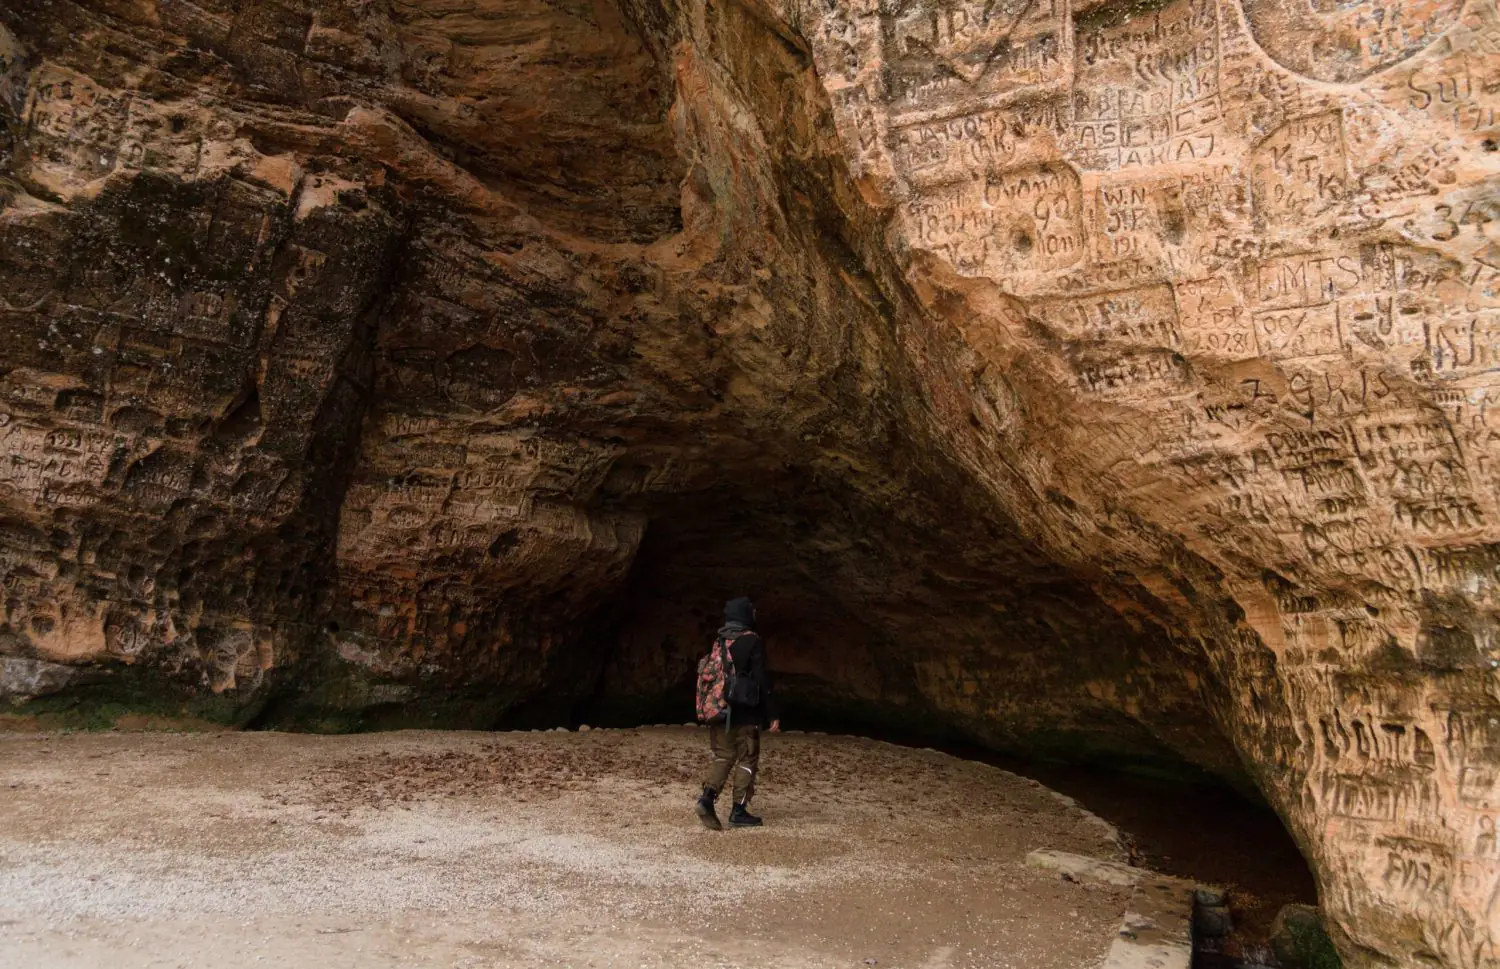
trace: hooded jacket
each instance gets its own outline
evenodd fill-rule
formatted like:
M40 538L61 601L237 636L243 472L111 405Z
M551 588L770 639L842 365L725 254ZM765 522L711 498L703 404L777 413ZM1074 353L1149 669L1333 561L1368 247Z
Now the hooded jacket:
M743 596L726 602L724 613L724 624L718 631L719 637L738 636L730 649L730 656L736 675L750 677L759 684L761 701L758 705L731 704L729 726L757 725L764 728L780 717L773 692L764 642L754 630L755 614L751 600Z

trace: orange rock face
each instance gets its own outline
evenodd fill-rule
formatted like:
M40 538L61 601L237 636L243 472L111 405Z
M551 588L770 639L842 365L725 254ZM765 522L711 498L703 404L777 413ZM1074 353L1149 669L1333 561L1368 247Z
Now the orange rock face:
M0 688L18 701L216 697L232 719L329 727L657 714L679 700L721 598L746 591L759 598L789 705L807 712L1070 756L1197 765L1259 786L1309 854L1348 964L1500 967L1500 508L1491 391L1500 368L1500 19L1492 0L1075 2L469 2L408 4L9 0L0 10L0 570Z

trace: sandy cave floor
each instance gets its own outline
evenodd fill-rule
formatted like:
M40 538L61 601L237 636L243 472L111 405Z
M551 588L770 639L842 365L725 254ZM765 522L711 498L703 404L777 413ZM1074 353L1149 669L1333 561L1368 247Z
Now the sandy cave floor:
M752 969L878 967L1081 969L1099 964L1126 905L1125 891L1073 883L1023 865L1027 851L1044 846L1118 860L1122 853L1109 827L1033 781L945 755L857 739L791 734L766 738L758 810L768 827L712 833L699 826L690 805L706 755L705 731L674 727L559 733L408 732L331 737L266 733L0 735L0 966L11 969L280 966L313 969L408 967L742 967Z

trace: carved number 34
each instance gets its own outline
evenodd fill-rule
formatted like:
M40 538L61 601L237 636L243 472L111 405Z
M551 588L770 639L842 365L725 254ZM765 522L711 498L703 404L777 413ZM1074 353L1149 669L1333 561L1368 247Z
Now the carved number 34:
M1452 206L1445 204L1436 205L1435 212L1444 223L1443 228L1432 234L1431 238L1436 241L1445 241L1453 239L1458 236L1464 224L1475 225L1476 231L1483 232L1480 227L1493 220L1489 210L1494 203L1486 201L1479 211L1475 211L1476 201L1472 200L1464 207L1463 214L1454 219L1454 210Z

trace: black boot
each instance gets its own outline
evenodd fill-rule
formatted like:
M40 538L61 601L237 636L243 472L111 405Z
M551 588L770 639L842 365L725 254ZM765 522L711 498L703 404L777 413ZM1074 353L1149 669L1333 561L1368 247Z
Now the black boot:
M760 826L764 823L762 819L749 813L744 803L735 803L732 809L729 822L732 827L749 827Z
M702 794L697 801L695 809L703 825L710 830L722 830L722 825L716 813L715 805L717 794L712 789L705 787Z

